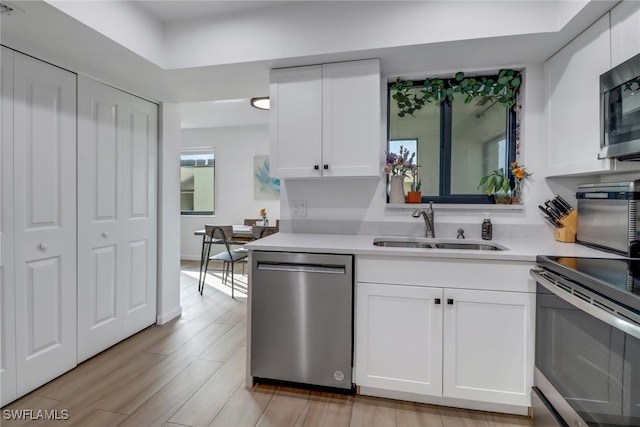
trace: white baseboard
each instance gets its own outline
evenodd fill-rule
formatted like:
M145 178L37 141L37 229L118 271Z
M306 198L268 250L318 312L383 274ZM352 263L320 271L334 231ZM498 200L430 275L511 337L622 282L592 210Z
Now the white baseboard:
M177 317L179 317L182 313L181 305L177 307L177 308L167 313L164 313L157 316L157 318L156 322L158 325L162 325Z
M492 412L511 414L525 416L529 416L529 406L524 406L514 405L493 403L435 396L420 395L414 393L400 392L360 386L358 394L379 397L409 401L444 406Z
M181 260L192 261L200 261L201 257L200 255L181 255Z

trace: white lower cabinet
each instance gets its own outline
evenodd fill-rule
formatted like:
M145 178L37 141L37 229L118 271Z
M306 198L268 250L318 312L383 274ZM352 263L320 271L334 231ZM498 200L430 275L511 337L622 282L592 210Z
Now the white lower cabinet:
M479 264L474 280L474 266L462 265L455 271L451 271L451 262L439 265L438 261L399 263L377 261L388 270L397 272L404 268L418 272L432 272L436 279L449 271L450 280L444 280L441 287L431 286L432 280L427 277L418 282L414 273L395 273L391 283L376 283L368 278L377 276L379 281L391 278L375 272L360 274L366 282L359 280L356 286L356 344L355 361L356 383L364 394L464 407L525 414L530 404L534 357L535 293L529 290L533 285L526 276L529 266L505 267L522 276L522 286L514 286L516 291L505 291L505 284L499 284L496 290L489 290L490 278ZM453 287L468 274L469 278L463 286ZM469 285L475 282L480 289L472 289ZM482 283L483 276L489 283Z
M443 396L504 404L529 406L530 379L533 362L533 353L535 294L531 293L457 289L444 289L443 374Z
M356 375L358 384L390 390L401 391L424 394L442 395L442 342L443 332L442 303L442 289L410 286L392 286L381 284L358 283L357 288L357 346Z

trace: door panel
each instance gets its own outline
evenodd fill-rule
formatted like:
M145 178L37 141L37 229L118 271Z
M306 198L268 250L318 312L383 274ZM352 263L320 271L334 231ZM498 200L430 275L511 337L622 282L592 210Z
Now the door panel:
M446 302L444 313L444 353L443 392L444 396L508 404L530 406L530 392L532 384L535 294L455 289L445 289L444 298Z
M155 322L156 304L156 201L157 105L86 78L79 78L79 157L88 160L78 164L79 190L79 280L93 285L78 289L79 306L78 315L79 359L84 360Z
M91 317L90 328L103 327L106 323L114 321L117 317L116 302L117 295L116 288L116 249L114 245L94 249L93 254L93 264L92 269L97 273L91 279L91 286L92 290L90 300Z
M16 330L17 387L18 395L25 393L76 366L76 174L76 78L74 74L20 54L15 54L14 97L14 197L15 238Z
M405 286L363 283L357 283L357 293L356 382L361 386L439 396L442 395L442 305L437 301L442 299L442 289L413 286Z
M0 87L1 101L0 105L1 127L0 152L0 298L0 407L16 398L15 324L15 309L13 221L13 179L8 177L13 177L13 51L1 46L0 75Z
M123 302L123 332L125 337L143 329L156 322L156 300L157 286L156 275L157 195L157 105L125 93L128 109L124 140L128 141L128 156L122 160L129 172L127 180L123 182L128 184L121 190L126 194L123 215L125 219L123 240L122 244L126 249L125 273L127 286L126 295L127 300Z
M322 69L320 65L272 70L270 77L270 96L271 100L270 123L271 142L270 149L271 175L278 178L295 177L318 177L322 175Z
M121 336L121 312L118 302L120 297L119 282L119 252L118 247L120 239L119 220L121 211L119 177L122 172L119 162L121 136L118 129L120 122L120 100L118 91L80 76L78 86L79 113L78 120L78 214L78 281L78 361L84 360L119 341Z

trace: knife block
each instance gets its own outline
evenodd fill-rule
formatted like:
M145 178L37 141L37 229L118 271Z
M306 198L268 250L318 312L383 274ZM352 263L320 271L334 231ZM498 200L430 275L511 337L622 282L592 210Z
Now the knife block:
M555 228L555 240L561 242L576 243L577 225L577 210L573 209L567 216L558 221L562 224L562 228Z

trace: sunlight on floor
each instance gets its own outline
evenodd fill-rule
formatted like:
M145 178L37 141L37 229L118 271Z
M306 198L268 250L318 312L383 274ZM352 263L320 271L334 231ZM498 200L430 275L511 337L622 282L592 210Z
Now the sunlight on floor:
M208 270L205 280L205 285L213 288L231 297L231 278L229 277L225 284L222 279L223 275L223 272L219 270ZM235 272L234 276L235 290L235 297L238 299L246 299L248 276L240 271ZM182 273L193 278L197 281L199 277L199 271L197 270L193 271L183 270ZM205 287L204 294L207 294L207 289Z

